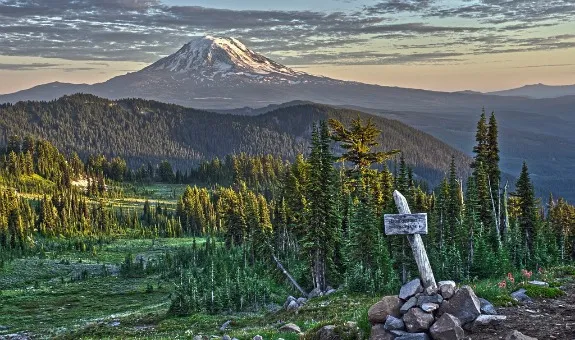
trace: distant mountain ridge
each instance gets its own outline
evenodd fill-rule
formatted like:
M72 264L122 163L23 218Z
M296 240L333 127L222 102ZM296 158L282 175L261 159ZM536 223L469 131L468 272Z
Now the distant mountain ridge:
M575 96L575 85L547 85L539 83L539 84L526 85L521 87L512 89L505 90L499 91L489 92L487 93L493 95L506 96L515 96L538 99L549 98L556 98L564 96Z
M273 109L267 113L255 116L244 116L221 114L139 99L128 99L113 101L86 94L78 94L47 102L23 102L13 105L0 106L0 140L4 145L11 134L28 135L48 140L67 152L75 151L84 156L99 153L110 156L119 155L127 159L131 165L136 167L149 161L156 162L167 159L180 169L186 169L202 160L243 152L251 154L271 154L294 160L297 153L308 153L312 123L334 117L348 124L358 116L365 120L369 118L383 131L379 140L382 150L400 149L404 152L407 162L414 167L415 174L435 184L444 176L454 155L462 177L466 177L470 157L429 135L397 121L375 116L355 110L337 108L316 104L299 104Z

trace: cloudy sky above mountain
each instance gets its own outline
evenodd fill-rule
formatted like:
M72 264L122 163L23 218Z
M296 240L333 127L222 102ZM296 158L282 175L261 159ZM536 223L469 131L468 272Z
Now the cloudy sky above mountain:
M539 82L550 84L575 83L575 0L299 0L281 1L259 0L200 0L196 1L162 0L0 0L0 93L7 93L50 81L99 82L116 75L139 69L166 55L173 53L193 37L209 34L237 37L251 48L277 61L307 72L345 79L396 86L443 90L495 90Z

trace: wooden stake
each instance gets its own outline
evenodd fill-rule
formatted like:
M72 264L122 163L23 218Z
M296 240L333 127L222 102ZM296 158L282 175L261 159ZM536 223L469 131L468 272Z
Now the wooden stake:
M437 286L427 254L421 237L419 234L409 234L407 237L412 249L413 254L419 270L420 275L423 285L426 289L430 287L435 290ZM393 194L396 205L400 214L411 214L411 212L406 199L399 191L395 190Z

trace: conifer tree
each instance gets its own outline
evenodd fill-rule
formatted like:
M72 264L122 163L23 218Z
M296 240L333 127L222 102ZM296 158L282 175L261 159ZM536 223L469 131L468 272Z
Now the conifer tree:
M518 198L519 214L519 226L528 252L528 256L533 256L534 247L535 231L538 218L538 214L534 190L526 162L523 162L521 173L516 184L516 192L513 194Z
M480 119L477 124L476 135L476 144L473 149L473 151L475 154L474 160L470 166L476 171L480 163L486 166L487 162L488 148L488 128L486 119L485 110L483 109L481 114Z
M336 210L335 191L337 187L334 178L333 157L329 149L329 134L326 123L322 122L319 129L314 125L313 129L311 150L309 158L310 170L306 196L309 203L307 211L307 229L303 238L303 247L310 259L313 282L314 288L324 292L328 284L328 273L333 270L334 264L333 260L336 253L339 235L339 217Z
M348 130L340 121L333 119L329 119L329 124L333 132L333 140L340 142L341 147L346 150L340 159L350 162L354 164L354 171L362 171L366 169L373 163L381 163L387 160L392 156L400 152L395 150L384 152L376 152L372 150L380 144L376 140L381 133L370 118L364 126L359 116L351 122L351 126Z
M452 156L449 173L449 183L448 181L449 190L446 207L447 209L447 225L449 229L449 243L452 244L459 241L457 236L461 234L459 229L462 224L463 197L461 195L461 188L460 183L457 178L457 170L455 164L455 158Z
M499 156L498 133L497 121L494 112L490 116L487 134L486 155L485 164L487 169L492 195L496 201L498 200L500 187L500 182L501 172L499 166L500 156Z

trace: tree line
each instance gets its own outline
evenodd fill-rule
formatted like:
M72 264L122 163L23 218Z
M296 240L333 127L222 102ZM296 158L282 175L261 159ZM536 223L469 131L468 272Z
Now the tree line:
M434 271L439 278L461 280L499 276L514 269L534 269L572 260L574 255L573 225L575 220L575 208L562 199L551 198L545 207L536 196L527 165L524 165L514 186L502 183L496 118L482 113L477 126L476 143L470 176L464 180L453 156L442 182L433 190L407 165L405 154L395 150L382 151L378 147L380 131L375 122L357 117L347 124L335 119L312 125L309 152L297 155L291 163L276 157L240 154L206 162L186 175L205 185L188 186L173 209L145 202L142 210L118 208L106 203L106 199L68 185L68 178L96 172L109 174L123 168L121 160L108 160L99 156L89 158L83 167L74 155L66 157L36 141L33 153L22 143L13 143L3 158L3 174L29 176L26 172L14 172L13 164L26 164L25 158L32 158L32 172L39 177L53 179L58 190L32 201L19 196L14 190L4 190L0 207L0 248L25 250L35 238L112 235L128 234L139 237L175 237L186 235L221 240L224 247L242 259L244 268L258 268L278 274L277 266L292 274L286 279L295 287L319 291L342 285L351 290L372 293L392 290L417 272L405 237L386 237L382 231L382 214L396 212L391 193L397 189L405 195L413 211L429 213L429 234L424 239ZM180 293L179 306L187 311L182 301L194 301L187 294L197 288L185 287ZM185 271L184 265L180 270L202 282L205 271ZM157 170L152 167L153 178L162 180Z

